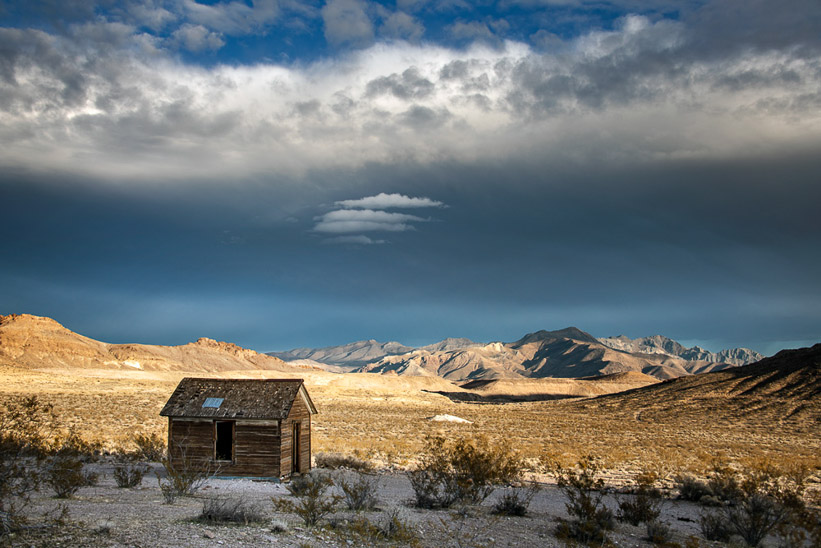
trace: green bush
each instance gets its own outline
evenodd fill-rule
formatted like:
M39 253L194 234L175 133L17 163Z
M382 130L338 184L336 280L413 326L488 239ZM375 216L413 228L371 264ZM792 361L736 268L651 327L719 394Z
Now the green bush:
M486 437L449 439L441 435L434 435L425 437L425 445L417 469L407 473L414 491L416 507L425 508L448 508L457 503L477 504L486 499L492 492L496 485L518 481L521 477L523 470L523 462L520 456L504 446L491 444Z
M565 506L571 520L561 520L556 530L557 536L561 539L577 541L590 546L600 546L607 541L606 531L614 528L613 513L603 503L603 480L597 477L601 467L598 460L591 456L586 456L580 459L576 468L565 468L558 463L553 463L553 470L559 488L568 500Z

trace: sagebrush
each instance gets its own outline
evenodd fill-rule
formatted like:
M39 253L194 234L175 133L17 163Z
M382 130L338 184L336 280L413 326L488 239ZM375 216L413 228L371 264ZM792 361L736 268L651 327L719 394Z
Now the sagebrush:
M477 504L486 499L497 485L516 482L521 479L524 469L523 458L508 447L491 443L486 437L461 437L451 440L442 435L430 435L425 438L425 444L416 469L409 472L408 476L415 494L415 505L421 508L448 508L457 503Z

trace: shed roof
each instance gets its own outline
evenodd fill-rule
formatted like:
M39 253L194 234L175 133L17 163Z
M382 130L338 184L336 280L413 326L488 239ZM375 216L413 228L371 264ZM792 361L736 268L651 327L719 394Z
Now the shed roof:
M296 397L303 397L311 413L317 412L303 384L303 379L238 379L192 378L183 378L160 413L161 416L206 418L282 419L286 419Z

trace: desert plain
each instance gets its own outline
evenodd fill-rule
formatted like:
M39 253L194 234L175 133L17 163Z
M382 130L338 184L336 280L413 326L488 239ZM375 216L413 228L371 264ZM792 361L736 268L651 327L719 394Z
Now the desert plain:
M748 469L766 463L808 470L805 499L817 506L821 489L821 444L818 360L821 347L787 352L753 365L663 381L632 372L582 379L504 379L468 388L439 377L365 373L334 373L314 368L287 366L279 360L209 339L181 347L117 347L83 338L54 323L45 324L63 339L51 362L32 350L39 344L28 332L16 339L6 331L6 358L0 368L0 404L31 395L53 406L60 425L100 448L102 459L92 465L103 475L98 485L83 488L71 499L60 503L45 489L35 496L31 511L41 516L64 506L70 519L46 534L21 532L2 539L13 546L210 546L215 545L349 546L358 542L325 528L305 530L293 516L275 512L270 499L287 495L282 485L241 480L212 480L195 496L164 505L156 477L148 473L136 489L117 489L110 477L113 455L134 450L135 434L166 436L166 421L158 414L182 377L199 376L230 378L302 378L319 412L312 419L313 456L335 454L355 457L374 466L380 477L379 499L381 509L399 508L424 546L562 546L553 533L556 520L566 516L563 499L550 468L558 464L569 468L587 455L597 458L606 488L617 491L631 487L638 473L649 470L658 475L658 485L673 495L676 476L688 472L702 477L718 462ZM437 434L449 439L486 437L490 443L513 449L524 458L527 475L542 486L527 517L495 517L489 511L494 499L504 493L503 488L461 518L445 511L423 511L410 505L413 494L405 472L415 467L427 436ZM261 504L267 520L288 523L286 532L272 532L270 525L237 526L205 525L196 521L205 499L215 496L237 496ZM725 546L698 537L699 508L690 502L666 501L664 516L680 546ZM198 367L134 367L124 352L175 354L184 351L219 357L219 368L202 357ZM621 524L609 537L614 546L650 546L642 528ZM114 364L87 357L96 344L102 352L124 358ZM85 347L81 360L66 350L71 343ZM442 415L461 418L460 422L431 420ZM616 500L611 493L604 502L615 509ZM335 520L353 520L355 516L342 513ZM244 368L230 368L239 355ZM162 466L152 463L152 473L162 474ZM770 538L764 545L777 546L778 539ZM255 360L266 366L255 370Z

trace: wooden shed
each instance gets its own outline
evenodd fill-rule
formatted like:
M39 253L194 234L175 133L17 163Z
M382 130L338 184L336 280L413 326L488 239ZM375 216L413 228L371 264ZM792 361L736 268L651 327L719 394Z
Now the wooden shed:
M311 417L317 411L306 390L302 379L269 379L261 380L239 379L183 378L160 413L168 418L168 453L173 465L182 465L184 460L211 463L217 470L217 476L280 478L309 471L311 467Z

